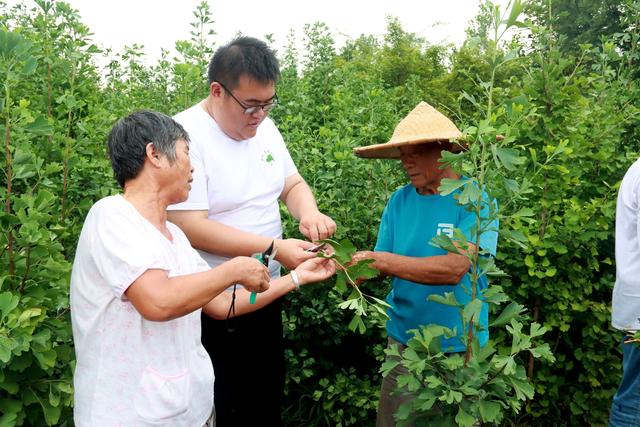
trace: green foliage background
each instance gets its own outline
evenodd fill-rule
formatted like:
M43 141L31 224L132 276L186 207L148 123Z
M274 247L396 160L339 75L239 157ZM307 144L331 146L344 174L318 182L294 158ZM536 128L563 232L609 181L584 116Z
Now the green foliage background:
M495 77L494 103L502 112L499 119L516 137L513 147L528 159L514 168L513 175L531 188L526 200L515 200L504 214L529 243L526 248L500 241L498 263L510 276L494 281L551 331L544 336L558 359L554 365L526 361L537 394L522 413L509 419L505 425L604 425L620 374L619 334L609 328L611 290L614 282L613 239L616 191L620 178L638 155L638 3L628 0L619 2L532 2L528 10L531 29L515 37L501 54L500 60L510 59ZM0 133L2 140L0 268L0 425L71 425L73 355L67 291L76 240L86 212L95 200L117 191L105 153L105 136L116 119L142 107L174 114L207 95L205 68L215 47L214 19L205 3L195 10L190 39L176 43L177 56L166 54L154 65L145 65L141 46L131 46L122 54L101 51L89 41L90 29L83 25L77 13L65 3L39 0L10 8L0 1ZM386 142L396 123L422 99L444 111L463 129L480 119L476 104L485 102L489 55L486 47L487 5L469 28L467 41L460 47L435 45L403 29L398 20L390 18L383 38L364 35L338 48L327 25L315 22L304 27L302 54L297 51L295 33L280 55L283 75L277 91L282 104L272 113L303 176L315 191L321 209L339 223L338 238L348 237L358 248L373 248L379 219L389 195L406 180L394 161L360 160L351 155L354 146ZM351 314L339 309L340 294L326 286L313 286L287 299L284 312L288 366L286 423L291 426L373 425L385 339L381 319L365 318L367 332L358 335L348 330ZM384 298L389 284L374 281L365 286L370 294ZM568 14L587 27L593 14L592 25L575 35L576 27L567 23ZM298 236L297 225L284 214L287 235ZM544 161L561 143L566 149L548 166ZM518 215L529 208L533 216Z

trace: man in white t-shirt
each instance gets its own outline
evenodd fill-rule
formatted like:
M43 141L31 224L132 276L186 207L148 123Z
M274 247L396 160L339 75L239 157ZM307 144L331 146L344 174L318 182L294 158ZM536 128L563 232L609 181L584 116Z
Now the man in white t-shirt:
M311 242L295 239L283 239L279 205L280 200L300 223L300 231L311 241L327 238L335 232L336 226L333 220L319 211L312 191L298 172L277 128L267 115L277 102L276 85L280 73L274 53L264 42L248 37L240 37L217 50L209 65L208 75L210 92L206 99L174 117L189 132L191 139L191 158L195 168L193 187L186 202L170 207L169 218L185 232L191 243L212 267L232 256L247 255L264 251L274 239L277 252L276 262L269 265L272 278L280 275L280 263L290 270L316 254L304 251L312 246ZM276 302L254 313L237 318L231 330L224 321L216 321L202 316L203 342L212 359L216 377L215 390L218 427L267 425L276 427L282 423L280 417L284 385L283 335L280 303ZM266 363L267 369L251 368L254 355L260 355ZM261 402L247 401L244 397L248 389L262 396Z
M616 280L613 292L612 309L612 327L630 334L640 330L640 160L637 160L628 170L622 181L618 195L616 214L615 240ZM622 346L623 356L623 376L618 390L613 399L609 422L610 427L631 426L640 426L640 347L638 342L628 341L628 335L623 338Z
M249 304L249 291L239 290L236 313L241 314L261 307L304 284L325 279L336 270L319 258L306 261L288 275L270 282L268 271L258 260L247 257L237 257L211 270L190 245L183 231L166 220L166 206L186 200L192 178L188 136L182 127L168 116L159 113L145 111L135 113L117 123L109 136L109 154L116 179L124 193L104 198L93 205L86 218L79 239L71 277L71 314L76 360L74 376L74 422L77 427L197 427L212 423L214 373L208 356L200 341L200 311L222 319L229 308L230 296L223 290L235 283L240 283L247 289L261 293L256 304ZM253 368L268 367L259 355L253 355ZM260 401L262 397L248 391L244 397L247 401Z

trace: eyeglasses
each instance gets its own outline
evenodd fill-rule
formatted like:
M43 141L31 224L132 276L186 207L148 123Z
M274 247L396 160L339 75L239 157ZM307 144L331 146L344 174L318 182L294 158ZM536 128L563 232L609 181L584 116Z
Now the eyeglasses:
M278 98L276 93L273 97L271 102L252 106L248 106L243 103L236 98L230 90L225 87L222 83L218 82L223 89L244 109L244 115L251 115L257 113L261 109L265 114L270 112L278 102Z

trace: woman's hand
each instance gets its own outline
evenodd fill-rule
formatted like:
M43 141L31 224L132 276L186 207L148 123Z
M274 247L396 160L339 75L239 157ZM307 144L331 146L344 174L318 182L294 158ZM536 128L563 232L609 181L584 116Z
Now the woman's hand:
M269 270L261 262L254 258L248 257L240 256L232 259L228 262L233 264L234 272L237 276L235 282L241 285L250 292L265 292L269 287L270 279Z

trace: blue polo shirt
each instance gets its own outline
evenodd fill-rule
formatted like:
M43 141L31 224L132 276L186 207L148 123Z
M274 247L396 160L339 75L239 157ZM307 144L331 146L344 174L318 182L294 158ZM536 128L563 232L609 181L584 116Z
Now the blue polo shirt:
M413 257L422 257L446 255L446 251L431 244L432 238L441 233L452 235L454 227L460 229L470 243L475 241L475 214L466 210L454 197L460 189L446 196L436 195L420 195L413 186L407 185L393 194L384 210L380 226L375 250ZM430 324L436 324L457 330L457 336L449 339L442 338L442 350L446 352L462 352L466 350L460 338L464 332L460 310L456 307L449 306L426 300L429 295L443 295L447 292L453 292L458 302L465 304L471 300L471 282L469 272L457 285L425 285L394 277L392 281L392 289L387 297L387 302L392 306L388 311L390 318L387 322L387 334L405 345L412 336L406 331ZM482 235L480 241L480 246L494 256L496 252L498 223L497 218ZM483 303L480 319L480 324L483 330L477 333L480 345L485 345L488 339L488 305ZM489 210L489 199L487 194L483 193L484 200L481 218L487 218ZM478 280L478 292L487 287L488 281L485 275Z

